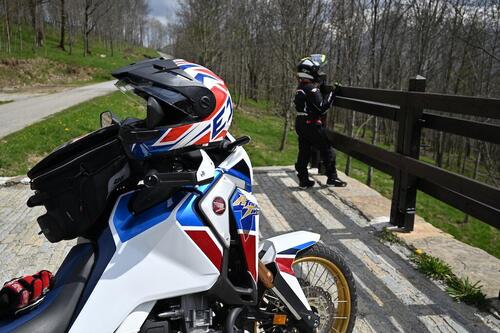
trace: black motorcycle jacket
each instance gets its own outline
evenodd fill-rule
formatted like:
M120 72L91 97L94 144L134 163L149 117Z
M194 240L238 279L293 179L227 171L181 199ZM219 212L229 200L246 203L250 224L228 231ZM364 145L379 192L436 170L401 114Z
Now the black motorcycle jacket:
M322 117L332 105L334 97L333 91L329 91L322 93L320 88L315 86L313 83L301 83L297 88L295 95L294 102L298 117L299 116L307 116L308 119L318 119Z

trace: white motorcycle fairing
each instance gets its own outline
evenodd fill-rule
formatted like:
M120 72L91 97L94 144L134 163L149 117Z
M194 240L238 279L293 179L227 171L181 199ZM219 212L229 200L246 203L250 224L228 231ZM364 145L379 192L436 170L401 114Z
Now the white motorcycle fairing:
M71 315L64 317L70 324L63 324L70 333L91 332L107 332L130 333L139 332L160 300L182 298L183 302L190 297L195 300L209 296L228 307L256 306L258 301L258 259L276 272L272 291L280 298L297 320L307 321L310 328L316 319L294 274L291 266L297 253L311 246L319 240L319 235L308 232L295 232L259 241L259 206L252 192L252 168L248 156L243 148L238 147L215 168L207 154L203 152L202 170L198 172L198 178L205 179L212 174L214 179L208 184L184 188L168 198L137 214L131 213L131 202L140 189L121 194L116 200L110 214L107 226L93 243L76 245L72 261L78 262L85 255L93 258L89 263L91 271L85 277L85 282L75 307L69 309ZM31 320L35 326L37 316L44 318L43 312L57 296L57 292L49 292L47 299L39 308L4 325L0 321L0 331L13 332L26 332L25 323ZM71 270L72 265L64 265L61 275L62 281L66 271ZM207 306L204 313L212 313Z
M134 192L125 193L118 198L108 222L115 248L114 253L71 327L70 332L112 332L122 325L130 327L130 316L137 319L139 329L147 314L147 309L155 305L152 301L205 291L213 287L221 273L223 262L223 247L229 247L229 208L221 215L214 214L211 206L215 196L222 197L228 205L237 188L256 202L255 198L243 189L251 190L252 168L248 167L250 174L245 176L231 167L242 161L246 164L250 163L247 155L243 148L239 147L218 167L211 184L198 186L197 193L177 193L169 199L136 216L130 214L128 207ZM238 230L254 237L254 254L249 272L252 276L256 286L257 272L257 258L256 254L258 243L255 236L258 229L258 215L253 214L253 231ZM213 163L202 162L208 169L207 173L213 172ZM211 226L206 224L195 207L198 201L199 209ZM209 157L203 152L204 161ZM106 309L106 315L102 316L103 309Z
M179 208L190 203L192 195L184 195L180 201L172 200L154 207L153 210L164 210L164 214L156 216L158 223L132 238L128 232L139 232L140 221L125 221L120 219L118 210L129 202L131 193L120 196L110 219L110 227L116 247L115 253L69 332L113 332L128 315L139 305L150 301L199 292L207 290L215 283L219 274L220 263L222 256L222 248L209 228L193 219L191 225L179 221L186 212L179 212ZM193 238L198 242L206 242L206 248L212 256L209 260L201 249L193 243ZM132 226L132 230L124 229L127 222ZM155 220L147 220L142 223L153 223ZM104 308L107 315L102 315Z

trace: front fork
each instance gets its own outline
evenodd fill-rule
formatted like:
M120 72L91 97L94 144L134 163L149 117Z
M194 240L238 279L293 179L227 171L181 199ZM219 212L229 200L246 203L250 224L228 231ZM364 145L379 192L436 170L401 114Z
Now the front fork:
M293 316L300 331L301 332L314 332L320 323L320 318L310 307L300 286L290 267L290 270L286 272L281 272L279 265L275 262L271 262L266 265L259 259L258 272L259 280L264 288L271 290L286 306Z

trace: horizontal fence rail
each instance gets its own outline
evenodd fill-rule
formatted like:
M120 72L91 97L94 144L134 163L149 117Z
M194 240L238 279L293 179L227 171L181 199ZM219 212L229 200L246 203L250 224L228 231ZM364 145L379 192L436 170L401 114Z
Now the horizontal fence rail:
M446 132L493 143L500 144L500 125L487 123L492 119L500 119L500 99L495 99L425 93L425 79L420 76L409 81L409 91L398 91L366 88L338 87L335 106L395 121L398 123L398 133L394 152L330 130L326 130L333 147L393 177L394 181L391 215L391 223L408 231L413 231L417 189L424 192L500 230L500 189L459 174L446 170L419 160L421 129L426 128ZM456 114L480 117L484 118L484 122L456 117ZM435 111L448 113L453 115L440 115Z

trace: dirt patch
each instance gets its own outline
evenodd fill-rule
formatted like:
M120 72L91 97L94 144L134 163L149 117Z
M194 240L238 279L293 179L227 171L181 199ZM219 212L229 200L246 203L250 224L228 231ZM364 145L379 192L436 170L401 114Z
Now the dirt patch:
M91 80L96 69L61 63L42 58L26 59L5 58L0 60L0 91L6 91L17 90L29 87L41 87L70 84L74 82L82 82Z
M44 158L44 156L40 155L33 154L29 154L27 157L28 164L30 165L34 165L36 164Z

